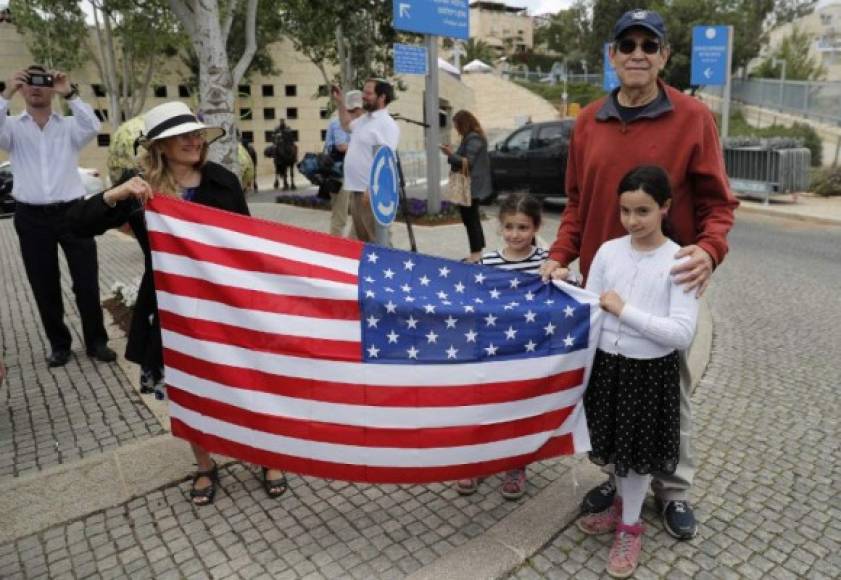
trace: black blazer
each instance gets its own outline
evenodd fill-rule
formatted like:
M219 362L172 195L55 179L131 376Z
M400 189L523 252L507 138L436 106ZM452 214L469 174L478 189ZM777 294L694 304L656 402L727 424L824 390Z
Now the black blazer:
M89 237L102 234L109 229L128 223L144 254L145 267L134 308L125 355L126 359L148 368L159 368L163 366L161 332L154 287L150 246L142 207L136 199L131 198L118 202L114 208L107 206L101 193L76 203L69 211L69 220L76 234ZM208 162L202 167L201 181L192 202L245 215L250 215L241 184L235 175L219 164ZM125 181L133 176L134 172L126 172L119 182Z

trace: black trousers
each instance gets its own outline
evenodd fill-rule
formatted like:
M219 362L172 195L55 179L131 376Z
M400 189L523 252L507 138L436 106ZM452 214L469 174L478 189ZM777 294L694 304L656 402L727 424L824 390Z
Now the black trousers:
M20 244L22 257L29 282L52 350L69 350L72 342L70 331L64 322L64 311L61 289L58 247L61 246L67 261L72 282L72 287L80 314L84 339L87 349L91 351L96 345L106 343L108 339L103 320L98 281L98 266L96 245L93 238L76 236L71 230L66 214L73 202L41 206L18 203L15 210L14 223Z
M473 253L481 251L485 246L485 241L481 221L479 209L480 199L473 198L470 206L459 206L459 209L462 221L466 228L469 242L470 252Z

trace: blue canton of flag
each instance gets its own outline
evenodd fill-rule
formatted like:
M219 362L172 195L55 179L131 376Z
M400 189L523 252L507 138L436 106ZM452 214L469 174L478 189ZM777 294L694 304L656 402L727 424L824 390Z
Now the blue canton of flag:
M590 318L589 306L578 302L552 284L546 284L536 275L511 272L496 268L467 264L366 244L360 263L358 282L362 330L363 360L374 363L404 363L412 361L435 363L458 363L488 360L523 359L571 352L588 347Z

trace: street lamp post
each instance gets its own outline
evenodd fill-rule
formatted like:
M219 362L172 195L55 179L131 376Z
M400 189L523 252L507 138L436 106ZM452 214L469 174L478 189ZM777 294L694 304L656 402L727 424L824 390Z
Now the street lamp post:
M786 69L787 61L784 59L773 58L771 63L775 66L780 65L781 67L781 73L779 83L779 107L782 112L784 105L784 86L786 78Z

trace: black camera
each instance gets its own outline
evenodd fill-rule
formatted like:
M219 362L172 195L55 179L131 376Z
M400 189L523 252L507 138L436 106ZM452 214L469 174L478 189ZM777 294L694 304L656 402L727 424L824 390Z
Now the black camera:
M37 72L29 72L28 75L28 79L27 84L34 87L53 87L54 83L54 78L52 74Z

